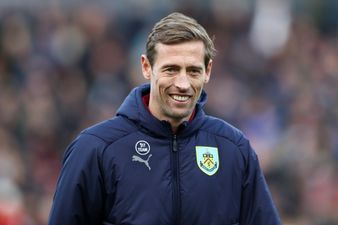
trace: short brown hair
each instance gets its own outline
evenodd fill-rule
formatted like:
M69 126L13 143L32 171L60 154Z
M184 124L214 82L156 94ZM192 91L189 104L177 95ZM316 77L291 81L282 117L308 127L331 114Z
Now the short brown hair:
M168 44L175 44L189 41L198 40L203 41L205 48L205 54L204 61L206 68L211 58L212 59L215 55L216 51L213 42L209 36L206 31L196 20L181 13L174 12L165 17L156 23L148 37L146 48L146 55L152 67L156 56L156 52L155 47L157 43Z

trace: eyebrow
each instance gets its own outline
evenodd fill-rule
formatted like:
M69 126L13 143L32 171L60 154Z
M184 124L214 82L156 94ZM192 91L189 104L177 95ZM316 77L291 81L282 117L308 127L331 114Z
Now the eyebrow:
M164 65L160 68L164 69L171 68L177 69L180 69L181 67L175 64L165 64L167 65Z
M198 70L202 71L203 69L203 67L199 66L188 66L187 69L190 70Z
M165 65L164 65L160 68L164 69L169 68L179 69L182 67L175 64L167 64ZM187 70L203 70L203 67L201 66L189 66L188 65Z

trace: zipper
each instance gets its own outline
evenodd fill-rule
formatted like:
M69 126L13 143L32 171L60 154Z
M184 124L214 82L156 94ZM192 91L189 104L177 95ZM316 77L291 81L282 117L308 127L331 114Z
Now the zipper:
M180 223L181 204L180 189L179 170L179 155L177 143L177 136L174 134L172 138L172 159L173 179L173 211L174 225L179 225Z

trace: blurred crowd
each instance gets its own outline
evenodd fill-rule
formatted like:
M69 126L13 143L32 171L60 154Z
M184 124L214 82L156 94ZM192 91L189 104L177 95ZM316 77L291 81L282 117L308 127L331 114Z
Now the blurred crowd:
M0 225L42 225L46 224L65 148L82 129L102 120L111 118L125 97L134 86L144 82L141 74L139 58L145 50L146 38L154 22L173 11L180 11L197 19L215 39L217 54L214 63L211 82L206 86L208 101L205 109L208 113L222 118L240 128L250 140L258 155L284 225L338 225L338 13L338 2L333 0L322 1L310 0L214 0L206 1L200 0L172 1L156 0L97 1L94 5L84 1L75 1L48 1L44 4L34 4L0 5Z

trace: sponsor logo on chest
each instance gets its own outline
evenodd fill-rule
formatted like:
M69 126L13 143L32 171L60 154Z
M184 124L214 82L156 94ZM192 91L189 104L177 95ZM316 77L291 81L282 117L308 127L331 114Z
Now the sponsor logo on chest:
M132 157L132 161L134 162L138 162L144 164L148 169L150 172L151 168L149 162L149 161L152 156L153 155L148 153L150 152L150 146L148 142L144 140L139 140L135 145L135 151L140 155L133 155ZM150 155L146 156L148 154ZM142 158L145 157L147 158Z

